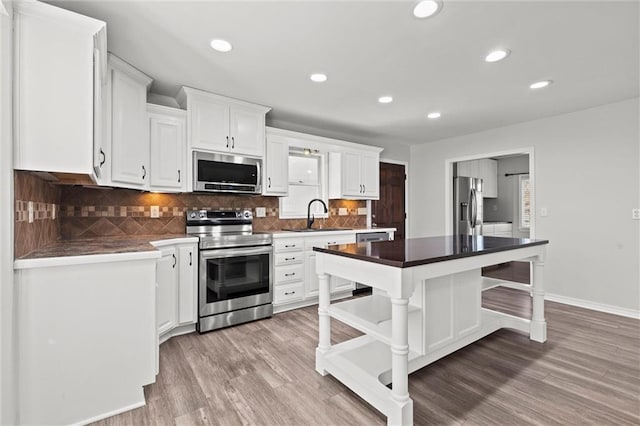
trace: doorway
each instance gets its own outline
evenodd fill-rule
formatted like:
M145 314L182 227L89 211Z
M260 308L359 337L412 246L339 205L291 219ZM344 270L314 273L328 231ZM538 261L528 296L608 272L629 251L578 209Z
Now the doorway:
M534 148L522 148L524 149L484 154L447 160L446 194L447 234L453 233L453 180L454 176L485 177L472 175L475 165L480 173L485 173L493 167L492 176L483 190L488 196L483 199L482 230L479 235L501 237L524 238L535 238ZM518 282L526 284L530 284L530 262L510 262L483 268L482 275L502 280Z
M404 164L398 164L379 162L379 179L380 199L371 201L371 219L373 227L384 228L397 228L393 239L405 239L406 235L406 169Z

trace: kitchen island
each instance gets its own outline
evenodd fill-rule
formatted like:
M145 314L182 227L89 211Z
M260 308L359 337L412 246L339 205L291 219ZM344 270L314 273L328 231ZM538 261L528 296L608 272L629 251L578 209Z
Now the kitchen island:
M421 368L501 328L508 328L527 333L533 341L546 342L546 324L544 316L543 266L547 241L512 238L457 236L448 236L342 245L317 249L316 271L319 277L319 342L316 351L316 369L321 375L331 374L386 416L389 424L413 424L413 403L408 392L408 374ZM482 267L513 260L525 260L533 262L533 280L530 289L533 299L531 320L487 309L481 307ZM334 304L330 304L330 275L363 283L373 287L373 295ZM365 335L331 346L331 317L362 331Z

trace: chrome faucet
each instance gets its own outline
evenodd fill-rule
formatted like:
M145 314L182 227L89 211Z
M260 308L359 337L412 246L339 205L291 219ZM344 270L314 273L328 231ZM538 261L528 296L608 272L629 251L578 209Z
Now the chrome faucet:
M307 229L311 229L312 226L314 222L315 218L310 212L311 205L316 201L318 201L323 205L324 209L324 213L327 213L328 211L327 207L324 201L320 199L316 198L311 200L308 205L307 212Z

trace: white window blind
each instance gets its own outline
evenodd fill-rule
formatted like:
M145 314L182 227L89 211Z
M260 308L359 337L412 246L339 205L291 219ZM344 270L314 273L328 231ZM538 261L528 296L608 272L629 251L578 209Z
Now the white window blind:
M531 198L531 191L530 180L529 175L519 175L519 203L520 229L529 229L531 220L531 206L530 202Z

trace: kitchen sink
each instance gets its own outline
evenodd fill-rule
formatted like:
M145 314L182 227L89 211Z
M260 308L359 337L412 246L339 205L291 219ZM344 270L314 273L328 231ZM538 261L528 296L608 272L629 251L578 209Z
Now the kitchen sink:
M299 232L314 232L331 231L335 231L352 230L352 228L285 228L281 229L284 231Z

